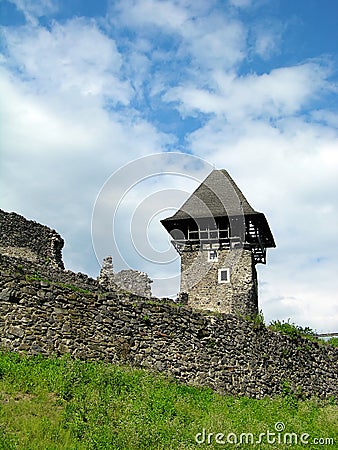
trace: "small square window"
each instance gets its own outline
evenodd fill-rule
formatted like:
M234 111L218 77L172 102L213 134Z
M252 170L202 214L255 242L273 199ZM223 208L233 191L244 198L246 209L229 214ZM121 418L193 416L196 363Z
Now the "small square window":
M218 260L218 254L216 250L210 250L212 251L208 251L208 262L217 262Z
M218 283L230 283L230 269L228 268L224 268L226 269L219 269L218 272Z

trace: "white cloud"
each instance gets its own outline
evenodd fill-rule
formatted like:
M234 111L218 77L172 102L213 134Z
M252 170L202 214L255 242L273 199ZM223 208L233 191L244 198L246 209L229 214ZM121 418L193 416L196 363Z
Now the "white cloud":
M279 52L280 45L282 37L282 31L278 25L270 26L265 24L257 27L254 32L255 36L254 50L258 55L264 59L268 59L270 57L274 54Z
M184 39L183 45L187 45L187 51L192 55L195 60L197 65L202 69L227 69L231 68L243 60L245 53L246 31L240 21L230 19L225 16L214 14L210 14L209 16L190 21L181 33Z
M19 11L23 12L27 21L33 24L37 24L37 18L46 15L56 12L58 8L57 1L49 0L8 0L16 6Z
M240 8L246 8L252 5L252 0L229 0L229 3L234 6Z
M208 114L224 115L228 121L241 121L245 118L264 116L268 119L295 114L309 101L314 98L322 90L326 87L327 70L318 64L312 63L306 63L297 66L274 69L270 73L261 75L253 74L239 77L233 72L228 73L220 71L214 71L214 79L217 89L211 90L198 88L189 83L169 90L163 100L177 102L179 110L185 115L196 111Z
M8 63L21 72L24 78L35 83L40 91L70 91L74 90L82 95L106 97L115 102L128 103L132 92L128 82L122 80L120 72L121 66L121 56L117 50L115 42L102 33L93 22L82 19L73 19L62 25L54 22L50 31L42 27L25 26L18 29L6 29L4 34L10 55Z
M152 32L144 28L151 26L155 27L162 32L173 32L184 33L183 28L189 20L207 15L213 9L217 3L215 0L211 0L207 2L203 0L122 0L118 1L112 0L110 3L109 16L110 20L116 25L121 24L124 26L142 28L146 31Z
M245 47L246 31L241 22L228 16L220 10L210 11L211 2L207 7L206 3L196 2L196 6L189 2L184 2L149 0L129 0L115 4L110 14L110 19L115 27L123 25L130 28L135 27L152 42L153 48L156 52L157 45L156 40L151 40L151 36L160 33L170 36L171 44L177 47L175 58L191 60L190 64L194 65L201 71L213 68L229 68L243 60Z
M334 129L338 129L338 115L332 111L320 109L316 110L311 113L312 118L316 123L316 121L321 122L328 125Z
M167 28L171 30L175 30L181 28L187 19L188 15L187 10L176 3L171 1L145 0L140 1L138 0L127 0L119 3L118 9L122 20L124 24L141 26L154 25L161 28Z

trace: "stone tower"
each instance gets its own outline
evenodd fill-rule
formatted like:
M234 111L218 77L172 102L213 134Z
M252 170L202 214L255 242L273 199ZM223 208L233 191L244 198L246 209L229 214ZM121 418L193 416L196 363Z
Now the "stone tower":
M253 209L226 170L213 170L202 183L174 215L161 221L163 225L172 237L172 242L181 257L181 294L188 294L188 304L198 309L206 309L226 313L246 316L256 314L258 310L257 275L255 265L259 263L266 264L266 248L275 247L275 242L264 214Z

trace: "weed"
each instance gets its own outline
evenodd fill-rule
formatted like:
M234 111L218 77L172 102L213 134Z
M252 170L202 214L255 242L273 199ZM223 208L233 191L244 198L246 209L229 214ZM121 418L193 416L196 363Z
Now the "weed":
M54 284L63 288L71 290L74 292L88 294L92 293L91 292L90 290L85 290L87 289L80 288L74 285L64 283L60 282L55 282L51 284Z
M327 342L327 344L331 345L335 347L338 347L338 337L334 337L330 338Z
M150 323L150 317L148 315L144 315L142 319L143 319L143 320L148 326Z
M33 273L35 274L26 274L25 277L26 281L30 282L39 281L44 281L48 282L50 281L44 278L38 273Z
M92 292L89 290L87 290L74 285L61 282L57 282L51 281L45 278L38 273L37 272L33 274L26 274L25 278L27 282L41 281L49 283L50 285L54 285L58 286L62 288L71 290L74 292L82 293L86 294L90 294Z
M277 331L289 336L293 339L297 339L299 337L305 337L310 339L317 340L315 331L308 327L304 328L293 323L291 323L289 318L287 322L278 320L273 321L269 324L269 328L274 331Z
M253 323L253 328L256 330L258 330L264 327L265 327L265 323L264 316L262 310L260 310L259 313L253 316L246 317L246 321L247 320Z

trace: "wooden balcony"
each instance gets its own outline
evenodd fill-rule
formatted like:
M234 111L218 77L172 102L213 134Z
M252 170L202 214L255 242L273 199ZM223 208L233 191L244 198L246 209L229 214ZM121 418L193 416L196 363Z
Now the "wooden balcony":
M198 251L221 250L234 250L243 248L244 249L251 250L253 254L255 263L266 263L266 250L260 240L248 242L241 239L241 237L213 238L209 234L209 237L204 239L177 239L171 241L173 245L179 254L186 252Z

